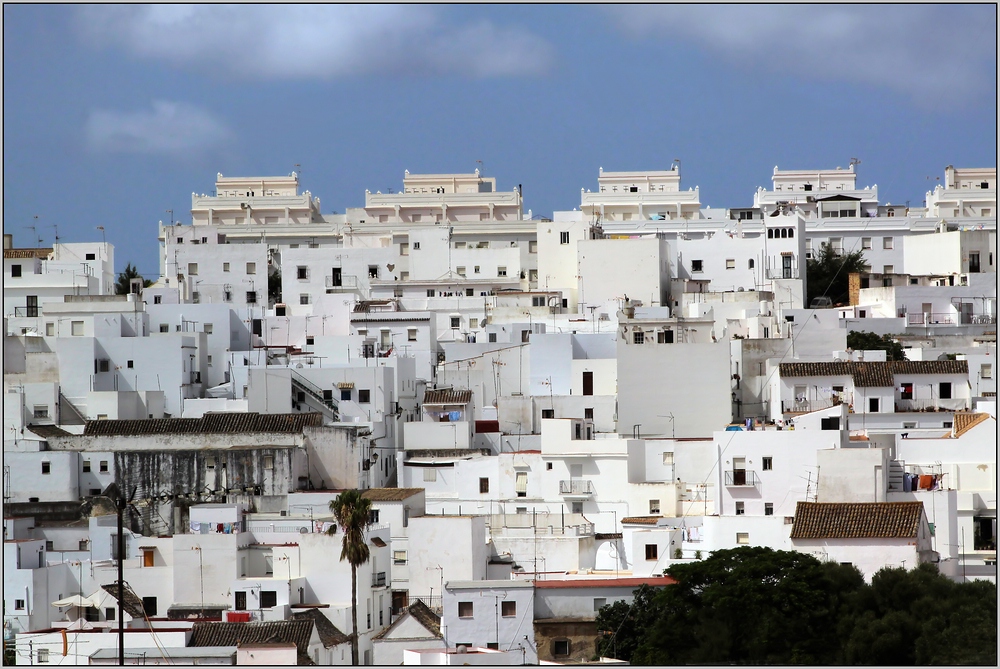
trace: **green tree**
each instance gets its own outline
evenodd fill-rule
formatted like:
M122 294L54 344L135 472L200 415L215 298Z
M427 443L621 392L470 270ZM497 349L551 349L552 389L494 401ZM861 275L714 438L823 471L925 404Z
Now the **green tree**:
M885 334L880 336L872 332L860 331L850 331L847 336L847 346L855 351L860 350L885 350L887 354L887 360L893 361L906 360L902 345L889 334Z
M370 551L364 534L370 524L371 514L371 501L363 497L359 490L345 490L329 504L343 535L340 561L347 560L351 566L352 588L352 621L353 629L351 635L352 665L358 665L357 579L357 568L367 562L370 556Z
M820 296L829 296L834 304L845 304L849 302L849 274L868 271L868 267L861 251L844 254L837 254L829 243L822 243L817 256L807 261L807 304L811 304L814 298Z
M129 262L125 268L118 276L115 287L115 291L117 295L124 295L130 293L130 283L132 279L141 279L143 282L143 287L147 287L151 286L153 282L145 279L139 274L137 269Z
M861 574L851 566L821 562L808 555L759 547L715 551L708 559L699 562L673 565L666 572L678 581L654 594L654 616L651 624L634 634L640 639L635 652L629 659L634 664L827 664L839 662L837 626L839 614L850 594L865 585ZM641 623L644 615L633 612L634 619Z
M654 597L655 590L644 585L635 591L633 603L620 600L601 608L596 615L596 624L598 631L597 652L599 656L623 659L632 658L646 632L662 612L657 601Z
M280 270L276 269L268 274L268 299L271 304L280 303L282 300L282 282Z

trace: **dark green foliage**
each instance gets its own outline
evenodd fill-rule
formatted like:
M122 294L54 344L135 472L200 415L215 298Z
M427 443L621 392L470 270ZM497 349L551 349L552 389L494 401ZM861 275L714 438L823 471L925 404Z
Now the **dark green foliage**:
M868 586L855 567L820 561L808 555L756 547L717 551L704 561L674 565L666 572L679 582L655 591L646 588L636 592L636 603L631 608L620 601L598 612L598 653L645 665L712 664L996 664L996 587L988 583L959 584L938 574L934 565L922 565L916 570L882 569Z
M153 282L145 279L140 275L135 267L129 262L123 272L119 273L115 286L115 293L118 295L127 295L130 291L130 280L137 278L143 280L143 287L147 287L151 286Z
M847 346L855 351L860 350L885 350L887 353L887 360L892 361L905 360L904 350L902 346L899 342L894 340L892 335L886 334L880 336L872 332L858 331L850 331L847 336Z
M811 304L813 298L820 296L829 296L834 304L847 304L849 300L849 274L868 271L862 251L858 251L841 255L836 254L829 243L823 243L815 257L807 261L807 305Z
M282 300L282 283L280 270L275 270L268 274L268 299L271 304L280 303Z

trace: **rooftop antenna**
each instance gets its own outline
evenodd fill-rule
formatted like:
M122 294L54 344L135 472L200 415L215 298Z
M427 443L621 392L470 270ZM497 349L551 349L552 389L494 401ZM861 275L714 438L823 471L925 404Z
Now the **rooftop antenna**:
M861 160L853 156L850 160L849 167L852 168L856 165L857 165L861 164Z
M40 235L37 230L37 222L39 219L39 215L33 215L33 221L32 225L24 226L32 231L36 239L36 244L38 248L41 248L43 243L42 237Z
M54 239L55 243L59 243L60 237L58 233L58 228L57 224L54 224L50 227L53 227L55 231L55 235Z
M174 221L173 216L174 212L173 209L168 209L164 212L170 214L170 226L174 225Z
M105 231L105 227L102 225L95 228L100 231L101 231L102 235L102 243L106 243Z

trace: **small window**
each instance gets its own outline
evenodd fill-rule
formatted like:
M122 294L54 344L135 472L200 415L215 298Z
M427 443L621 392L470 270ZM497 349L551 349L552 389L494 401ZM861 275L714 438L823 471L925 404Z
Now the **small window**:
M423 468L423 482L435 482L437 479L437 470L433 468Z
M500 277L506 277L507 275L507 268L502 266L497 268L497 276Z
M214 469L216 464L216 461L214 456L207 456L206 459L206 467L209 469Z
M358 394L358 403L370 403L370 389L359 389Z
M16 264L11 266L11 276L16 278L22 276L22 269L20 264Z
M658 515L661 513L660 508L660 499L653 499L649 501L649 511L650 515Z
M736 543L739 545L749 545L749 533L739 532L736 536Z
M262 609L274 608L277 604L277 591L260 591L260 605Z
M584 411L584 418L587 420L593 420L594 416L594 409L592 408L585 408Z
M639 331L633 333L633 344L644 344L644 332Z
M774 505L770 502L766 502L764 505L764 516L774 516Z
M433 289L427 289L426 294L427 297L435 297L435 290Z
M595 612L600 611L600 609L607 605L607 598L603 597L597 597L599 598L594 598L593 602L594 602L593 606Z
M497 341L497 334L494 332L490 332L492 333L488 333L488 342L491 343L496 343Z
M352 393L351 389L347 388L340 389L340 397L341 401L350 401L352 396L351 393Z
M876 413L880 411L880 398L869 398L868 407L869 412Z
M735 269L735 259L727 259L726 262L726 269L729 270Z
M939 385L939 397L942 399L952 399L952 384L949 382L941 382Z
M55 323L47 322L45 330L46 330L46 336L52 337L55 336Z
M570 234L568 231L560 232L560 245L568 245L570 242Z
M51 473L51 463L48 461L41 461L41 474L47 475Z
M554 418L554 409L542 409L542 418L545 419L550 419Z
M274 470L274 459L273 455L265 455L263 458L263 466L265 470Z
M533 254L538 252L537 251L537 241L529 241L528 251Z
M256 273L256 262L246 262L246 274L252 275Z
M456 329L461 327L461 317L455 316L450 317L450 328Z
M257 303L257 295L256 291L246 291L246 304L253 304Z
M169 332L169 324L160 324L159 327L159 332L161 333L165 333Z
M230 263L228 262L224 262L223 265L223 272L230 272Z
M412 243L412 249L415 250L420 250L421 246L419 241L416 241Z
M561 640L554 640L552 643L552 653L554 657L568 657L570 654L570 641L565 639Z
M37 657L39 663L49 663L49 649L41 648L38 651Z
M883 268L883 274L893 274L894 272L894 266L892 265L884 265Z
M196 263L188 263L188 274L193 276L198 274L198 264Z
M82 466L82 471L85 473L90 473L91 471L91 461L89 460L84 460Z
M502 601L501 604L501 617L516 617L517 611L516 601Z
M109 469L109 465L108 461L104 460L101 460L99 466L99 472L102 473L108 473Z
M405 565L407 562L407 551L403 550L393 550L393 563L396 565Z
M762 458L762 471L771 471L773 467L773 458L769 456Z
M737 501L735 504L735 515L745 515L745 503L741 501Z
M459 618L472 618L474 614L473 602L458 602L458 614Z
M489 493L489 478L485 477L479 477L479 492L482 494Z
M35 405L33 408L33 417L36 419L47 419L49 416L49 409L47 405Z
M379 269L377 265L368 265L368 278L372 278L377 279L379 276Z
M480 274L480 272L481 270L479 265L475 265L477 266L474 266L474 274Z
M692 260L691 265L691 272L699 273L703 271L703 260Z
M148 596L142 598L143 611L146 617L155 617L157 614L157 598L154 596Z
M893 249L893 237L883 237L883 249Z
M981 378L988 379L993 378L992 373L992 364L981 364L980 374Z
M400 246L400 254L401 256L405 256L409 255L410 245L407 243L401 243Z
M84 336L84 321L71 321L71 336Z
M304 280L308 279L308 266L297 266L297 279Z
M466 267L464 266L459 266L457 267L456 268L456 273L463 278L466 277Z
M300 305L306 305L310 304L310 295L307 293L303 293L305 294L300 294L299 298L300 302Z
M862 237L862 250L868 250L872 249L872 238L868 237Z
M658 546L655 544L645 544L645 560L658 560Z

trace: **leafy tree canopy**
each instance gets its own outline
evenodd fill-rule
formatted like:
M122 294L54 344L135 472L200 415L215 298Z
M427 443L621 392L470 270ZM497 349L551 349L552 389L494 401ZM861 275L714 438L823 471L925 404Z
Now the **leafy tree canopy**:
M818 252L814 258L807 260L807 306L816 296L829 296L834 304L845 304L849 302L849 274L869 271L862 250L845 254L837 254L829 243L822 243Z
M892 335L886 334L880 336L872 332L860 331L850 331L847 336L847 346L855 351L860 350L885 350L887 354L887 360L893 361L906 360L902 345L894 339Z
M125 268L118 276L115 286L115 291L118 296L130 293L130 283L132 279L141 279L143 282L143 287L148 287L152 285L153 281L144 279L138 272L138 270L129 262Z

